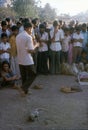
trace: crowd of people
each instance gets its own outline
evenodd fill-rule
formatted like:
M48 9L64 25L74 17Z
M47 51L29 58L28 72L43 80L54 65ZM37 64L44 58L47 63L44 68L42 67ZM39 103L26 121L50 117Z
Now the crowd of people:
M41 74L45 75L50 74L61 74L61 66L63 63L74 64L78 64L82 63L85 67L88 62L88 35L87 24L85 23L79 24L79 23L71 25L72 24L65 24L65 22L54 20L51 26L46 22L40 22L38 18L31 19L31 20L27 18L20 18L17 22L13 23L12 23L10 18L7 18L1 21L0 34L0 74L3 79L4 82L2 82L1 86L7 85L8 83L14 86L14 81L19 79L20 77L22 80L22 84L21 89L24 94L28 94L28 89L36 77L37 74Z

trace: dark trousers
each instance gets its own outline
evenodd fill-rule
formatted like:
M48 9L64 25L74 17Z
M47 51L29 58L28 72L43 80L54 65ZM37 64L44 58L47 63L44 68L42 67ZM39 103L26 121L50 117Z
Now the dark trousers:
M38 73L47 74L48 72L48 51L43 51L45 52L38 52L37 61L37 71Z
M50 73L53 74L59 74L60 72L60 51L54 51L50 50Z
M26 65L28 66L23 65L19 65L20 69L20 71L22 79L22 88L25 92L26 94L28 91L28 89L36 77L36 75L34 65Z
M61 63L66 62L64 63L68 63L68 51L66 52L61 51Z

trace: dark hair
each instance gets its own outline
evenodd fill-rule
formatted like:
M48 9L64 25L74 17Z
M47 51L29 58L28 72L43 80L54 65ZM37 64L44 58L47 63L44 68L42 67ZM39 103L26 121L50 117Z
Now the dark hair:
M82 27L87 27L86 23L84 23L83 22Z
M1 36L1 38L8 37L6 33L2 33Z
M21 17L20 16L19 21L21 21L22 23L23 18Z
M10 18L9 17L5 19L7 20L5 21L10 22Z
M40 24L39 27L39 29L44 28L45 30L45 25L44 24Z
M18 27L15 25L14 24L11 28L12 31L18 30Z
M53 23L54 28L55 27L59 25L58 23L59 22L55 20Z
M28 22L26 23L24 23L24 28L28 28L32 27L32 24Z
M81 30L80 26L78 26L74 29L76 29L76 31L81 31Z
M7 64L9 67L10 69L10 65L8 61L3 61L1 65L2 69L3 69L4 64Z
M16 22L17 27L18 25L22 25L23 24L19 21Z
M35 18L36 21L40 19L39 18Z
M70 29L66 27L62 30L66 31L70 31Z
M38 20L34 19L32 20L32 24L36 25L37 21Z
M28 18L24 18L24 23L28 23L29 21L29 19Z
M2 21L1 24L1 26L7 25L6 22L7 21Z

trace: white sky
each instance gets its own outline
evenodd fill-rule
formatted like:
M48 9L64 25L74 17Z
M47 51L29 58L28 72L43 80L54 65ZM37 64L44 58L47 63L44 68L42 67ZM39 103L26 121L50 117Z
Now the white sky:
M52 7L57 9L57 13L60 14L62 13L63 15L63 13L71 15L75 15L81 12L84 12L88 10L88 3L87 5L88 1L88 0L40 0L41 2L41 6L43 6L47 3L49 3L51 6Z

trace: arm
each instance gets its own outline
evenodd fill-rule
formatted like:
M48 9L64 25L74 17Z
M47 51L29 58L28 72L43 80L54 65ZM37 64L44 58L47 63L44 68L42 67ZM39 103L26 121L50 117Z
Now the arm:
M78 42L82 43L84 38L83 39L83 35L79 34L79 38L76 33L73 35L73 38L74 42Z
M11 77L8 78L6 75L2 75L2 78L6 81L8 82L9 81L17 80L17 78L18 80L17 75L15 75Z
M48 32L44 33L44 39L40 39L40 43L41 42L48 44L49 40L48 33L46 33Z
M74 39L74 42L78 42L82 43L83 41L83 39L79 38L81 39Z
M6 50L4 50L4 53L11 53L11 49L9 48Z
M28 39L27 44L26 52L27 50L27 52L33 54L31 53L35 53L35 49L40 45L38 43L34 45L32 40L30 39Z

